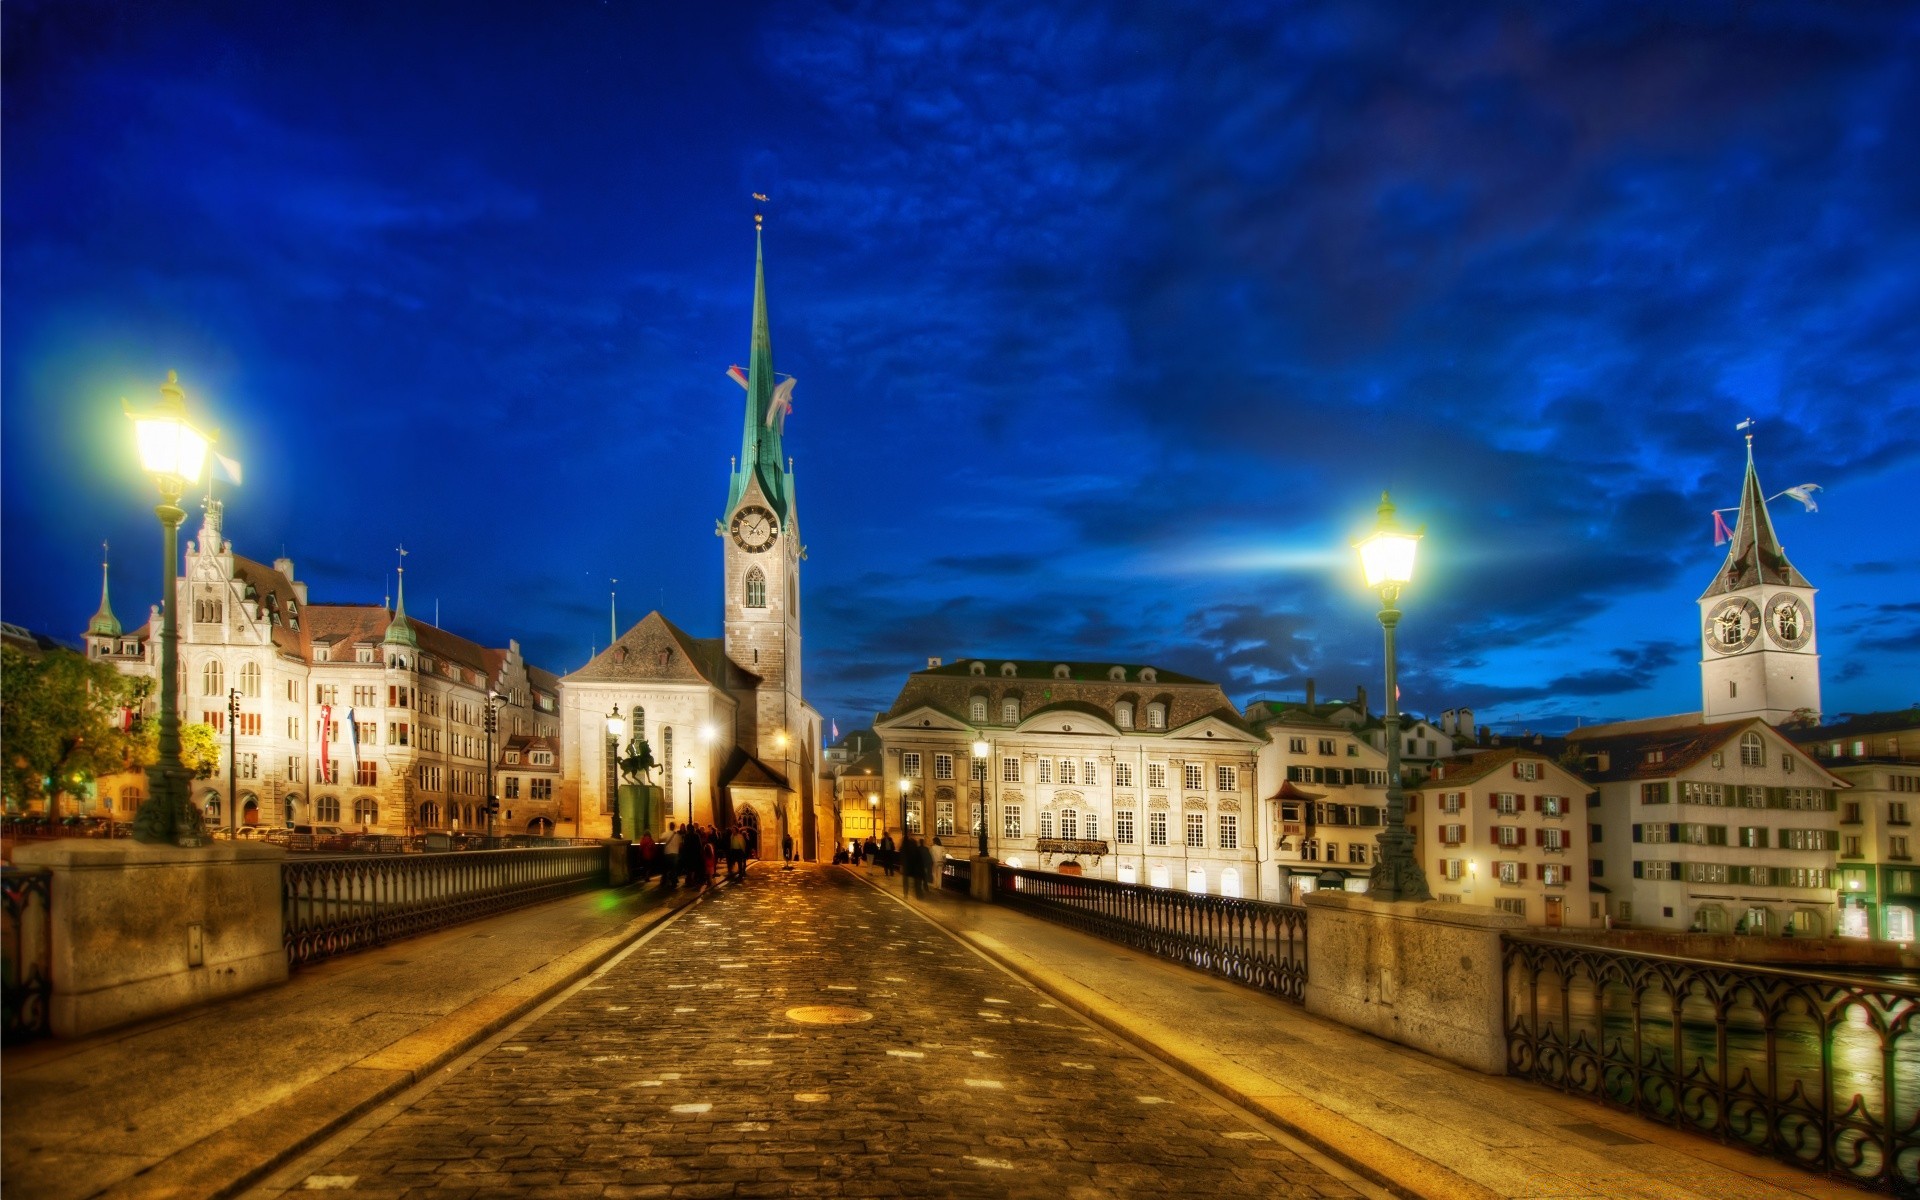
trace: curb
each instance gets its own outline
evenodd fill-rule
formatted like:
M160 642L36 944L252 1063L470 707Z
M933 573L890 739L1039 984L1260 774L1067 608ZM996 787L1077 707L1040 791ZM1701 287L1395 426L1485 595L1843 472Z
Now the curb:
M1093 990L1053 972L1026 955L985 934L954 928L926 904L902 901L942 931L1136 1049L1264 1119L1371 1182L1409 1200L1497 1200L1495 1192L1343 1116L1214 1052L1181 1044L1185 1054L1127 1020L1127 1015ZM892 892L861 876L855 877L889 896Z
M435 1073L493 1035L589 975L659 925L705 898L708 889L678 894L607 934L387 1045L340 1070L312 1082L97 1194L104 1197L152 1200L205 1197L222 1200L238 1195L376 1107Z

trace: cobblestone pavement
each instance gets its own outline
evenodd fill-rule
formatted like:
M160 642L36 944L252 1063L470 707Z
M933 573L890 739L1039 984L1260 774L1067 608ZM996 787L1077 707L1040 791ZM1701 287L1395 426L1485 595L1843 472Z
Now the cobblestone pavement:
M388 1120L289 1185L366 1196L790 1197L795 1196L1126 1197L1172 1193L1193 1197L1353 1196L1357 1193L1216 1102L992 966L892 899L837 869L755 870L746 884L714 893L588 985Z

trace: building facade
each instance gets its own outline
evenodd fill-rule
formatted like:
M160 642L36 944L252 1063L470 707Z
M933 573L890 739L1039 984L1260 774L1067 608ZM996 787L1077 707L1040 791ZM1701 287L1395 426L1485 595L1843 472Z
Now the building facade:
M1840 909L1837 932L1841 935L1908 943L1918 940L1915 916L1920 910L1920 872L1916 872L1913 820L1920 807L1920 714L1910 711L1862 715L1833 725L1787 730L1789 736L1850 788L1839 796L1836 892Z
M1297 904L1305 893L1324 888L1365 892L1378 859L1377 837L1385 828L1386 763L1384 753L1364 738L1364 696L1354 702L1316 703L1310 688L1304 705L1266 699L1249 705L1245 716L1266 738L1258 753L1257 786L1278 823L1270 854L1264 856L1261 895Z
M932 834L950 854L973 855L985 807L990 854L1009 865L1222 895L1261 898L1262 868L1273 840L1272 807L1258 802L1258 754L1265 737L1246 722L1215 684L1155 668L1114 664L972 659L944 665L938 660L910 675L892 707L873 724L883 748L883 793L894 810L890 823L916 837ZM976 742L988 752L976 759Z
M1591 787L1580 776L1540 752L1510 747L1436 763L1421 789L1407 793L1407 818L1416 835L1416 851L1436 900L1488 905L1548 928L1586 928L1605 922L1605 891L1597 891L1589 820Z

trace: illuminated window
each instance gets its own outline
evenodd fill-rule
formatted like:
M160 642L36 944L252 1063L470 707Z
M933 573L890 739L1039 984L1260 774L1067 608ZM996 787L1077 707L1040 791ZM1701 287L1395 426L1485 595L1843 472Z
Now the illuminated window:
M1019 757L1003 757L1002 781L1010 783L1020 783L1022 778L1020 761Z
M1164 704L1157 702L1149 704L1147 708L1147 727L1155 731L1166 728L1166 709Z
M1238 849L1237 816L1232 814L1222 814L1219 818L1219 848L1227 850Z
M1114 769L1114 786L1119 787L1133 787L1133 776L1132 765L1128 763L1116 763Z
M1185 828L1186 846L1190 848L1205 848L1205 814L1196 812L1186 813Z
M988 705L987 698L983 696L974 696L970 702L970 720L977 724L984 724L987 719Z
M203 667L203 687L202 694L209 697L223 695L225 691L223 666L218 660L208 660Z
M1119 701L1115 707L1115 719L1117 727L1123 730L1131 730L1134 725L1134 708L1131 701Z
M1124 845L1133 845L1135 837L1135 813L1131 810L1121 810L1116 813L1116 843Z
M1153 846L1168 846L1168 817L1166 812L1149 812L1148 845Z

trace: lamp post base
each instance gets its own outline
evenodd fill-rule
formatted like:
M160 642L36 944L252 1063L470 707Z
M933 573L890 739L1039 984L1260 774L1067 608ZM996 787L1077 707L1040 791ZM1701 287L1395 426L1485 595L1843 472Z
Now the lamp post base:
M1370 899L1383 902L1424 901L1433 899L1425 876L1414 856L1412 837L1403 829L1396 835L1392 829L1379 835L1380 860L1373 868L1367 894Z
M169 779L141 804L134 817L132 839L143 844L170 844L184 848L204 847L208 841L204 817L186 794L186 781L183 773L179 778Z

